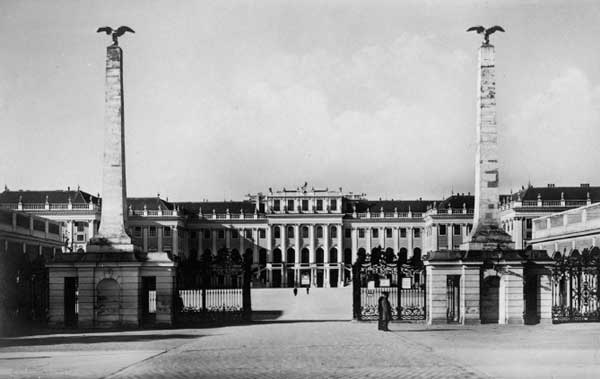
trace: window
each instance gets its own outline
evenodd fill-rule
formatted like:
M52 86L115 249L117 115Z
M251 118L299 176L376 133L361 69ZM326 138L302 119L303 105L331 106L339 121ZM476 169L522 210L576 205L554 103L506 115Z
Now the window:
M344 232L345 234L345 238L351 238L352 232L351 234L351 230L350 228L346 228Z
M331 228L331 238L337 238L337 227L333 226Z
M142 228L138 226L137 225L134 229L134 237L141 237L142 235Z
M415 228L413 231L414 238L420 238L420 230L419 228Z
M308 211L309 209L309 204L308 200L302 200L302 210L304 211Z
M378 238L379 236L379 230L374 228L373 230L372 228L372 237L374 238Z
M531 227L532 229L532 219L528 219L530 218L526 219L526 228L530 229Z
M288 226L287 229L287 234L288 238L294 238L294 227L290 226Z
M316 229L316 237L319 238L323 238L323 228L322 226L318 226Z
M77 226L77 232L84 232L85 230L85 228L84 223L78 223L76 224Z
M210 230L204 230L204 239L210 239Z
M406 238L407 234L407 232L406 228L400 228L400 238Z
M264 229L259 229L259 238L263 238L262 239L266 238L266 230Z
M279 228L279 226L275 226L273 230L274 238L281 238L280 226Z
M149 229L149 236L152 237L156 237L157 233L157 231L156 227L152 226Z
M308 238L309 236L309 228L307 226L303 226L302 229L302 237L304 238Z
M219 229L221 230L218 230L218 239L224 239L225 237L225 231L223 229Z
M439 225L439 235L441 236L446 235L446 225Z
M294 211L294 200L288 200L287 203L287 210L290 211Z
M330 204L330 208L333 212L334 211L337 209L337 200L335 199L331 199Z
M77 242L83 242L84 240L84 234L77 234L76 238Z
M459 236L457 235L461 235L461 226L459 225L453 225L453 234Z
M318 199L316 202L316 208L318 211L322 211L323 209L323 201L322 199Z
M392 230L391 228L387 228L385 229L386 233L386 238L392 238Z
M171 228L167 226L168 227L164 227L163 232L164 236L166 237L170 237L171 235Z
M280 211L280 205L281 207L280 201L281 200L278 199L274 200L273 206L273 210L276 211Z
M252 230L248 229L247 228L244 232L245 234L245 238L250 239L252 238Z
M239 234L238 230L234 229L232 229L231 232L231 236L234 240L235 239L239 238Z
M364 238L364 229L360 228L359 227L358 232L359 238Z

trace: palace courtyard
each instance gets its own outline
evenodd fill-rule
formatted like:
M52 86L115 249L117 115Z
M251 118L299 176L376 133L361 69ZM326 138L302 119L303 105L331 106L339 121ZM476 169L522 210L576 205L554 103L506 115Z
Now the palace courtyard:
M65 332L58 334L43 333L20 337L0 339L0 377L23 378L134 378L138 377L203 378L450 378L562 378L566 377L593 378L600 372L600 324L576 324L519 326L491 325L463 326L443 325L428 327L422 324L391 324L391 332L377 332L377 324L341 321L321 322L260 322L244 325L187 329L144 330L109 332Z

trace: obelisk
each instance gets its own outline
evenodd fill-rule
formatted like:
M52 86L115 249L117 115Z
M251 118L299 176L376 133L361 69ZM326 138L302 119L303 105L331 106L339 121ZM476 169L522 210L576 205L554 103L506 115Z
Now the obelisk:
M476 159L474 223L469 242L460 247L469 250L508 248L513 246L510 235L500 228L500 221L498 208L499 195L498 131L496 122L495 53L494 46L488 42L488 35L486 30L486 37L479 49L478 66L477 131L477 146Z
M126 233L125 226L127 215L126 192L125 147L124 132L124 114L122 50L116 42L107 48L105 90L104 146L101 221L98 233L90 242L88 246L88 251L133 251L134 247L131 242L130 236Z

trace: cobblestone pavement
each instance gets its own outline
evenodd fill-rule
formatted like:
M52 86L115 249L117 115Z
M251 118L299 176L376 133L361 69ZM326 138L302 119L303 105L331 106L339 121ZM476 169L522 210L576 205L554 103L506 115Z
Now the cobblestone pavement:
M150 377L253 378L482 378L490 377L507 378L535 377L542 378L596 378L600 372L600 324L583 324L528 326L509 326L487 325L467 327L451 326L428 327L418 324L392 324L390 333L378 332L374 323L330 322L268 323L202 329L137 331L105 333L46 335L0 340L0 377L52 377L127 378Z

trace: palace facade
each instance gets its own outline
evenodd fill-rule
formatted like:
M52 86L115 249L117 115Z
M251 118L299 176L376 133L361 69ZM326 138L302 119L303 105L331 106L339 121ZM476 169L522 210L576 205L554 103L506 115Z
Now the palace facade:
M418 259L426 252L457 249L470 233L473 222L474 197L470 194L454 194L441 200L369 200L366 195L336 190L310 188L306 186L250 195L247 200L218 202L170 202L159 197L128 198L128 230L133 241L145 252L166 252L180 261L201 260L203 255L215 256L222 248L234 254L252 253L255 276L253 287L290 287L301 286L338 287L348 284L351 277L351 265L360 253L370 253L377 248L407 260ZM101 198L78 189L63 191L5 191L0 194L0 207L32 214L59 222L61 226L60 242L63 252L84 252L87 243L97 232L100 220ZM546 187L527 186L515 193L501 196L500 212L503 229L511 235L518 248L524 248L531 244L533 236L533 219L591 204L600 201L600 186L559 187L550 184Z

